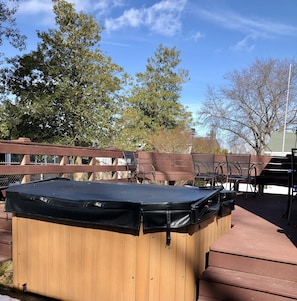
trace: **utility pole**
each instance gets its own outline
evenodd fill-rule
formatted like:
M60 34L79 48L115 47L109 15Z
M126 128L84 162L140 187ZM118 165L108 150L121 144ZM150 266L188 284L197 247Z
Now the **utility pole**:
M285 113L285 118L284 127L283 136L282 151L282 155L284 155L285 142L286 132L287 117L288 109L289 93L290 88L291 74L292 64L290 64L289 69L288 83L287 90L286 104Z

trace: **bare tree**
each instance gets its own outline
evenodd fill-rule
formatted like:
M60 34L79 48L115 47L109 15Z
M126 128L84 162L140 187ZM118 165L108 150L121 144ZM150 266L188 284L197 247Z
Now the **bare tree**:
M262 154L268 142L272 132L277 131L283 131L285 124L285 114L287 110L286 128L297 123L296 115L297 109L296 103L297 81L296 62L291 62L287 60L272 59L262 60L258 59L247 68L240 71L235 71L228 73L225 77L227 84L217 89L212 88L208 88L207 97L198 113L203 120L204 124L212 126L223 135L231 150L240 148L239 146L245 145L254 150L256 154ZM290 80L289 97L287 97L288 93L289 65L292 64L292 69ZM287 98L288 100L288 107L286 111Z

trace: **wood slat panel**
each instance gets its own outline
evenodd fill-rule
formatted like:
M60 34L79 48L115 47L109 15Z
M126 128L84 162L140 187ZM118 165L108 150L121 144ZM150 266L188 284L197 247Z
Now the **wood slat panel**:
M194 180L195 174L194 166L191 154L162 153L147 152L139 151L136 153L138 163L141 167L138 175L139 179L145 176L140 171L147 171L152 170L150 166L154 166L155 172L155 181L171 181L190 180ZM149 174L145 174L146 178L153 180L153 176Z
M175 263L175 284L176 282L175 289L175 301L182 300L186 300L185 297L186 281L185 276L186 270L187 248L187 235L189 235L190 234L183 233L174 237L174 241L176 241L176 255L177 259Z
M151 301L156 300L160 300L160 271L161 267L160 254L161 250L160 249L160 242L162 238L162 237L161 233L151 233L153 234L149 234L150 238L150 248L149 257L143 260L149 260L150 267L149 272L149 278L146 280L149 281L149 291L148 300ZM164 242L165 241L165 237L164 236L163 241Z
M135 290L135 294L136 300L144 300L148 299L150 286L150 259L149 261L150 253L150 243L151 239L150 235L143 235L142 228L140 230L140 235L136 239L136 261Z
M211 243L224 233L230 230L231 222L231 216L218 219L214 219L212 223L199 226L193 226L188 233L171 233L171 245L166 247L166 232L161 232L142 234L142 230L138 236L110 231L66 225L19 217L13 217L13 252L14 274L14 286L20 289L25 282L29 291L50 297L70 301L95 301L99 300L110 301L150 301L192 301L196 300L196 282L205 265L205 257Z

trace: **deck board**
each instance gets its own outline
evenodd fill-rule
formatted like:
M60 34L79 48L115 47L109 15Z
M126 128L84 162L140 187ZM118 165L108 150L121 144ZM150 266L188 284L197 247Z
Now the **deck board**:
M284 262L297 263L297 202L293 205L292 219L290 225L287 224L287 219L282 217L286 209L287 199L287 195L269 194L263 196L254 198L251 194L247 199L244 195L238 196L235 209L232 213L232 223L233 227L230 232L225 235L215 242L211 247L212 249L225 252L229 252L242 255Z

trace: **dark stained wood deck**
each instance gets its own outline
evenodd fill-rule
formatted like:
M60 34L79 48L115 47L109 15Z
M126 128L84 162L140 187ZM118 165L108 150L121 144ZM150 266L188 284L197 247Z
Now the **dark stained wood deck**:
M237 225L242 227L246 226L248 231L252 230L252 225L246 224L247 214L252 221L258 221L266 225L271 231L269 237L271 237L273 245L278 245L278 239L282 239L286 238L293 243L296 248L297 246L297 199L293 204L292 214L290 223L288 226L287 220L283 215L287 207L287 195L281 194L271 194L267 193L259 197L258 195L255 199L251 194L247 199L244 195L238 196L236 202L238 210L233 211L232 222L234 226ZM259 233L265 234L265 228L258 229ZM274 228L277 228L277 233L273 232Z
M209 255L209 265L201 277L199 291L199 301L214 300L242 301L249 300L269 301L278 300L297 300L297 200L293 207L291 222L289 226L286 219L282 217L287 205L287 196L279 194L267 194L254 198L251 193L247 198L243 195L238 196L235 209L232 213L232 229L212 245Z

